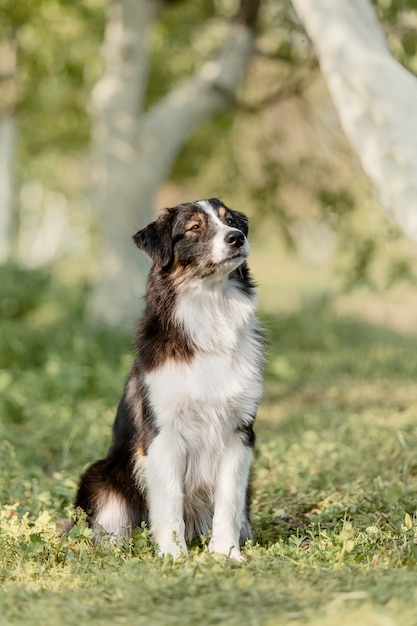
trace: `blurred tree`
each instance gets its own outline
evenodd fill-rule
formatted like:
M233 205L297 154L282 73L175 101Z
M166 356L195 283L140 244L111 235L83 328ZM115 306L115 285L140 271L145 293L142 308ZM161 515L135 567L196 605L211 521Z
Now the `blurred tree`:
M194 149L186 149L187 168L196 172L204 161L202 140L218 153L218 135L196 130L209 118L220 111L231 107L248 113L279 98L300 93L302 81L291 82L291 75L297 71L300 59L304 67L304 80L311 78L311 52L288 2L262 4L262 14L256 2L241 2L239 10L225 30L218 54L197 69L185 48L178 52L177 62L182 63L191 76L178 86L174 83L169 92L161 94L161 86L154 83L163 75L166 86L172 78L172 62L164 69L164 59L159 58L159 71L149 73L149 68L157 54L158 44L163 56L168 50L160 41L153 45L153 57L146 36L152 24L161 24L155 5L149 0L134 3L127 0L117 0L111 5L104 47L105 73L94 92L95 118L96 207L101 222L98 284L92 298L90 310L95 318L113 324L123 323L135 316L147 269L146 260L127 244L133 230L151 219L155 193L166 178L192 132ZM249 181L246 172L238 178L252 190L252 202L259 213L271 207L289 243L300 237L300 228L292 223L292 217L280 195L282 177L295 180L294 169L290 169L277 154L277 139L270 125L263 145L257 148L262 174L257 182ZM317 3L326 24L317 25L314 40L321 60L325 34L329 33L328 50L332 50L333 40L343 53L354 49L347 39L340 45L338 38L332 38L331 17L340 9L339 19L347 30L351 27L374 49L383 38L380 33L375 35L376 22L368 19L369 8L365 2L346 0L323 8L327 0ZM256 48L257 55L287 63L288 71L281 72L281 89L254 105L243 105L237 87ZM311 168L311 187L325 219L329 218L333 227L336 213L338 221L336 228L344 228L350 241L352 236L348 218L355 204L351 192L335 185L330 174L322 184L305 159L299 166L303 178ZM377 249L366 235L351 248L351 269L349 283L356 280L364 281ZM386 24L397 24L405 2L392 2L384 4ZM212 14L206 5L195 6L194 25L204 42L203 23ZM382 72L374 72L370 54L367 70L363 56L356 55L357 66L351 76L358 77L373 74L381 79ZM415 51L407 31L403 29L400 37L404 60L413 57ZM294 6L313 15L319 11L307 1L294 0ZM263 39L261 46L254 40L253 27L257 21ZM238 170L241 156L235 156L235 163L230 159L230 169ZM265 87L254 75L255 92ZM328 236L320 223L318 236ZM359 11L356 21L349 19L355 9ZM361 249L370 251L357 260ZM378 137L382 137L384 124L380 124ZM369 101L369 114L376 110ZM384 94L380 91L378 96L383 103ZM349 102L342 95L338 102ZM249 87L244 94L254 95ZM187 9L181 5L181 17ZM410 175L411 187L415 177ZM182 39L188 35L183 29ZM363 155L363 137L360 150Z
M68 197L81 187L76 175L78 167L74 164L80 159L80 154L88 148L90 137L90 123L87 106L91 91L101 71L98 50L103 33L105 17L104 0L87 0L71 2L64 0L0 0L0 256L0 261L6 261L13 248L18 261L24 265L35 265L53 260L54 253L65 248L64 232L57 232L55 218L60 208L58 198ZM19 206L24 209L26 204L30 207L30 215L15 210ZM84 188L88 183L88 177L84 174ZM52 247L47 239L56 241ZM47 244L50 248L49 253L44 249Z
M94 319L113 325L127 324L136 317L148 267L143 255L138 255L130 242L135 229L151 220L154 196L169 173L175 158L190 135L203 121L230 106L247 67L254 48L254 32L260 0L241 0L238 8L225 30L223 40L217 53L207 61L189 77L146 107L150 62L149 35L160 6L155 0L113 0L110 6L103 47L104 73L93 92L93 148L97 214L99 218L99 250L98 281L92 294L90 313Z
M0 82L2 86L1 93L2 97L0 101L0 264L9 258L11 248L11 239L13 212L13 188L14 170L15 134L16 78L17 56L15 35L11 27L4 38L0 43Z
M380 205L390 217L400 224L407 235L417 241L417 78L392 57L388 49L386 41L371 4L368 0L318 0L293 0L294 5L315 46L322 70L344 129L374 189ZM404 45L415 51L415 33L414 29L414 45L407 36ZM409 29L415 28L416 20L409 16ZM408 2L395 3L404 10ZM389 9L393 3L387 2Z
M3 198L9 198L14 179L20 212L12 221L19 226L19 261L27 265L46 263L63 254L81 238L73 225L58 219L60 212L70 216L83 213L83 227L90 228L92 214L98 226L98 284L89 307L92 315L109 323L122 323L135 317L146 268L137 266L145 261L130 242L132 233L151 218L156 188L168 177L180 184L184 197L218 194L252 212L254 226L265 217L276 220L286 241L297 248L312 224L319 237L327 236L322 224L337 232L344 259L350 255L350 283L365 281L379 249L371 235L355 222L366 193L359 190L358 176L351 186L339 175L351 158L338 138L338 128L314 69L314 53L289 0L264 0L259 8L256 0L223 0L163 3L152 0L0 0L0 123L12 120L13 133L0 132L0 161ZM415 72L417 66L414 0L374 0L394 56ZM0 249L10 250L10 201L0 200ZM89 206L86 191L90 183L90 141L93 137L94 213L84 210ZM394 281L408 269L399 258L390 275ZM315 128L319 115L324 122L317 133ZM10 148L14 142L15 172ZM105 33L101 59L98 52ZM244 87L236 87L245 74ZM324 250L322 238L316 249Z

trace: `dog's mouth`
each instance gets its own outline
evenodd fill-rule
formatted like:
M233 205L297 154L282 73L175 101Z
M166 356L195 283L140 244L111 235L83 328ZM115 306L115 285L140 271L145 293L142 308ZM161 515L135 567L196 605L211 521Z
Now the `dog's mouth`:
M213 269L216 272L220 272L222 275L224 272L229 273L233 271L243 264L246 259L248 255L243 252L237 252L227 257L216 263Z
M236 263L237 260L241 260L242 262L246 259L248 255L242 250L235 253L227 257L220 262L221 265L223 265L231 263Z

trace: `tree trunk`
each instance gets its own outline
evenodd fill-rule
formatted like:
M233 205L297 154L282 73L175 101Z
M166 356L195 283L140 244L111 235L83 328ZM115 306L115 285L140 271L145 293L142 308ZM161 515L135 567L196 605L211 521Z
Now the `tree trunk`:
M14 33L10 33L10 37L3 41L0 50L0 80L2 88L2 109L0 113L0 263L4 263L9 259L12 249L12 234L14 203L13 193L14 189L15 145L16 123L15 113L16 91L17 48Z
M385 40L370 2L366 0L291 0L315 47L321 67L344 130L373 186L380 205L389 216L400 224L407 235L417 241L417 79L393 58L387 48Z
M244 16L232 22L225 42L216 59L206 63L195 75L181 84L145 113L140 112L145 91L149 57L145 44L146 32L156 15L154 2L150 0L119 0L112 8L104 45L105 75L95 90L95 105L97 120L95 139L96 200L99 223L98 280L93 292L90 304L90 315L97 322L120 327L131 327L141 308L141 299L149 266L148 260L133 245L132 236L140 228L145 226L153 217L153 207L155 194L168 175L177 154L195 128L204 121L230 104L230 96L236 89L245 71L252 52L253 38L248 16ZM127 37L130 42L130 55L122 54ZM252 0L253 5L258 6L257 0Z
M139 309L139 292L136 281L145 273L144 261L135 253L132 237L140 221L134 210L135 199L130 192L133 179L140 175L135 166L139 159L137 138L139 130L139 114L145 94L149 63L146 45L147 32L156 15L157 3L153 0L113 0L110 7L102 53L105 66L104 75L93 91L93 175L94 193L93 202L96 216L98 220L97 281L90 300L89 313L92 320L116 326L122 321L130 324L133 320L133 311ZM146 183L145 179L143 202L147 203ZM139 212L144 209L136 197ZM150 217L150 205L143 211Z
M12 113L6 113L0 120L0 263L6 262L9 258L11 253L12 245L13 199L13 183L14 161L15 131L15 119Z

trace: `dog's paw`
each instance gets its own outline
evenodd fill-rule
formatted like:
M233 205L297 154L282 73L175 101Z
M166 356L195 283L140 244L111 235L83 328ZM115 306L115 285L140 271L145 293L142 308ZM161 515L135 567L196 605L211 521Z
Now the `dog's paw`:
M227 554L228 558L229 558L238 562L242 562L244 559L244 558L239 549L233 547L228 555Z
M158 556L164 556L168 555L172 556L174 560L177 560L188 557L188 551L186 545L174 540L170 540L162 542L158 542Z
M229 543L222 543L210 541L208 548L210 553L220 554L226 556L226 557L240 562L244 560L244 558L239 549Z
M158 556L162 557L169 556L170 556L176 561L182 560L188 558L188 550L168 549L158 549Z

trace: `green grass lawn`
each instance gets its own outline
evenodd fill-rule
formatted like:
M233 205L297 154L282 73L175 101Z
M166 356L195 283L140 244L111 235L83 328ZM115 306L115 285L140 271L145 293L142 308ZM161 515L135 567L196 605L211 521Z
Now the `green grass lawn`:
M71 516L77 477L86 464L106 453L115 409L132 358L129 338L90 330L83 321L84 292L36 274L25 274L9 268L1 270L0 280L6 296L1 300L0 355L0 624L188 624L386 626L417 625L417 338L337 315L330 302L301 306L289 313L263 315L270 342L264 402L256 423L257 441L253 472L253 521L255 540L244 548L245 561L239 564L207 553L205 540L194 543L188 560L174 564L170 558L157 558L146 528L136 532L133 542L117 546L106 543L93 547L91 530L81 522L61 538L56 532L55 520Z

